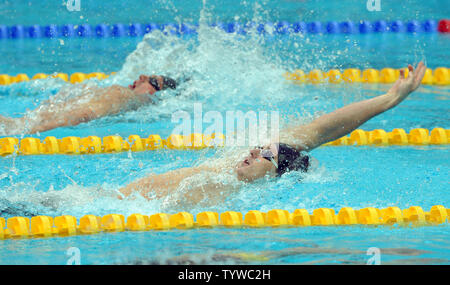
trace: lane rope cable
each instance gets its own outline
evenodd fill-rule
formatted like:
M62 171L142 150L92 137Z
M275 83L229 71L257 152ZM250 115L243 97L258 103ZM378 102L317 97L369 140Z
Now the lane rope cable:
M382 209L371 207L356 210L350 207L341 208L337 215L332 208L324 208L314 209L312 215L305 209L296 209L292 214L286 210L276 209L265 212L254 210L249 211L243 216L241 212L229 211L220 213L208 211L197 214L194 221L194 215L185 211L174 214L159 213L148 216L141 214L132 214L126 218L120 214L110 214L100 217L93 215L86 215L80 218L78 224L76 217L68 215L54 217L46 216L22 217L0 218L0 239L37 238L59 236L68 236L92 234L103 232L143 231L155 231L162 230L204 228L239 228L284 227L333 226L349 226L353 225L376 226L386 225L413 226L423 226L438 225L449 222L450 210L441 205L431 206L430 212L425 212L421 207L415 206L402 210L397 207L390 207Z
M0 156L19 155L82 154L116 153L127 151L137 152L141 151L165 149L180 150L198 150L207 148L220 147L226 146L226 136L222 134L214 134L191 134L186 136L173 134L165 139L156 134L143 138L137 135L130 135L127 140L117 135L106 136L102 139L97 136L80 137L72 136L66 137L59 139L53 136L46 137L42 141L38 138L29 137L21 139L10 137L0 138ZM356 129L348 135L331 142L325 144L322 146L374 146L378 147L395 145L398 146L413 145L417 146L432 145L444 145L450 143L450 129L434 128L431 132L427 129L421 128L416 128L407 133L404 129L396 128L390 132L380 129L369 131L365 131L361 129Z

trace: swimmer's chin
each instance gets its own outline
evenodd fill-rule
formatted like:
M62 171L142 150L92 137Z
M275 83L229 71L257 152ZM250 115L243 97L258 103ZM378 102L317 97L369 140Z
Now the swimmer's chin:
M247 171L245 166L237 166L234 170L238 181L243 182L251 182L255 179L250 179L247 175Z
M275 176L269 173L265 173L267 174L262 176L249 175L248 172L248 171L241 169L236 168L235 170L238 181L246 183L252 183L256 182L260 180L269 179L273 179L276 177Z

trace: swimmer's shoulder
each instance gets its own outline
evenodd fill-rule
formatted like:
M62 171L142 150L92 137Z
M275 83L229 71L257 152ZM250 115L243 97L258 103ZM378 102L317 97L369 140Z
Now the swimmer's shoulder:
M106 91L107 90L111 92L117 92L128 93L132 93L132 92L129 88L119 85L115 84L113 85L112 85L108 87L106 87Z
M134 93L129 89L123 86L117 85L112 85L102 90L103 95L107 97L116 97L114 98L121 97L130 98L134 96Z

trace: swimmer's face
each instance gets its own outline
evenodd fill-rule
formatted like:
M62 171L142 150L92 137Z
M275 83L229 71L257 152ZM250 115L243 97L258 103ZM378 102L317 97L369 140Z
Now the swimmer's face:
M163 84L163 79L159 76L151 75L153 76L140 75L138 79L134 81L132 85L129 85L129 89L133 90L134 93L139 95L148 94L152 95L156 93L157 91L149 82L149 77L153 77L157 78L158 83L161 88Z
M270 150L274 154L278 153L274 145L268 145L261 149L257 148L250 150L250 154L241 162L237 165L236 170L238 180L242 181L251 182L258 179L263 177L268 174L274 176L276 175L276 168L274 164L270 161L264 158L260 153L264 150ZM275 154L274 161L277 163L278 158Z

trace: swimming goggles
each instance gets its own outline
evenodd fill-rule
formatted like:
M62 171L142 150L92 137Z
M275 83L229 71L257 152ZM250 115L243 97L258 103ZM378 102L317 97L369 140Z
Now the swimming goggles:
M159 86L158 82L156 77L150 77L149 80L149 84L154 88L155 88L156 91L160 91L162 89Z
M275 155L273 153L270 149L265 149L262 147L257 147L257 149L260 149L260 155L265 159L269 161L278 169L278 165L276 161L274 159Z

